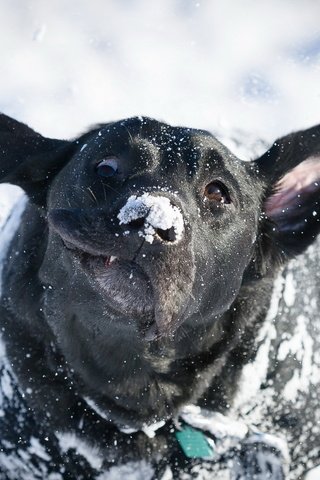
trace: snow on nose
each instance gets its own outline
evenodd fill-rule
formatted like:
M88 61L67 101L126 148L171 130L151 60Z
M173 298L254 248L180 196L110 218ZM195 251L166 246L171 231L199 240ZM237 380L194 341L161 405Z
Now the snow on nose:
M144 238L148 243L153 243L155 236L160 236L163 240L170 241L177 241L181 239L184 229L183 217L179 208L171 204L170 200L166 197L162 196L153 196L148 193L145 193L140 196L133 195L129 197L125 205L120 210L118 215L119 223L127 225L138 220L142 220L142 226L139 235Z

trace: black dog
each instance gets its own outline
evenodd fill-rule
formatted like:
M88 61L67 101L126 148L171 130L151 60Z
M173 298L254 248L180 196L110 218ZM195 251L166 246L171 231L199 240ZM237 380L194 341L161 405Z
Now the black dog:
M135 118L99 126L72 142L44 138L26 126L2 115L0 119L0 157L1 181L21 186L29 198L10 245L3 269L1 323L4 347L0 359L2 393L0 405L0 479L152 479L168 478L265 479L300 478L320 461L320 415L318 404L320 377L319 266L320 126L279 139L265 155L253 162L242 162L206 131L174 127L146 118ZM23 205L16 205L6 227L15 222Z

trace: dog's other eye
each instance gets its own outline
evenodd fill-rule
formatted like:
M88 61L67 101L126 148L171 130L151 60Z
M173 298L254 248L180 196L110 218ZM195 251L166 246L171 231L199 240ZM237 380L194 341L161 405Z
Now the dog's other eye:
M96 170L99 176L106 177L111 177L115 175L118 171L118 163L116 159L114 158L109 158L98 163L96 167Z
M222 204L229 204L231 203L231 199L227 189L221 182L215 181L210 183L205 187L204 194L206 198L207 199L214 202Z

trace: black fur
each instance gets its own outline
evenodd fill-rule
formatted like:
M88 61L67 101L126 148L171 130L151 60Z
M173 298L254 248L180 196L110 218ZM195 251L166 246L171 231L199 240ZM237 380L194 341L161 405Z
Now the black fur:
M240 386L241 373L248 362L253 362L261 345L260 333L265 324L275 278L292 257L305 251L315 241L320 230L319 185L315 182L299 192L299 204L280 213L270 205L281 188L281 179L306 159L315 158L315 167L319 172L320 127L293 134L277 141L266 154L254 162L242 162L208 132L171 126L146 118L134 118L99 126L73 141L47 139L2 114L0 120L0 158L1 180L21 186L29 198L21 223L10 246L3 272L1 323L8 361L2 365L2 374L11 387L11 398L4 398L0 420L0 463L1 479L48 478L53 473L69 479L109 478L98 476L123 463L142 471L148 461L153 468L153 478L159 478L170 467L175 478L191 475L200 467L217 476L230 467L227 459L236 459L232 478L284 478L286 467L280 453L265 444L244 442L214 463L187 459L183 455L172 433L174 421L183 405L191 403L228 415ZM280 304L281 317L274 318L277 335L271 342L269 372L259 388L260 396L273 383L278 402L268 403L256 423L258 427L287 440L291 456L288 478L298 478L319 460L320 434L315 432L310 440L301 445L310 428L316 406L313 393L302 396L305 417L297 406L281 398L283 383L290 380L297 365L290 355L280 361L276 356L284 335L294 328L298 313ZM158 231L150 244L139 233L144 219L121 225L117 216L131 195L145 194L166 197L183 215L184 229L181 239L171 242L170 231ZM72 433L99 451L100 467L94 466L73 447L64 451L58 441L60 432ZM304 257L305 269L315 277L300 280L311 289L315 299L319 297L319 277L314 274L320 255L316 251ZM98 176L97 165L106 158L117 159L119 169L110 177ZM205 187L213 181L218 183L227 201L223 203L205 197ZM142 427L161 420L167 422L151 439L141 431ZM318 310L307 313L301 305L301 313L306 313L314 331L319 332ZM260 457L274 456L276 462L266 461L268 476L262 476ZM32 447L32 440L42 443L45 453L41 458ZM129 435L122 432L125 426L138 431ZM111 255L118 258L112 265L106 266ZM238 408L232 414L239 417L244 413ZM250 415L246 413L245 422L252 423ZM296 266L295 276L303 275ZM314 349L318 341L314 333Z

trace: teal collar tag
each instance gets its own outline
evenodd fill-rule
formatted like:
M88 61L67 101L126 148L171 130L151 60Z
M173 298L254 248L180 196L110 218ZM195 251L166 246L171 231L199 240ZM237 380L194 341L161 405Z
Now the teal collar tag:
M184 424L180 430L176 430L175 433L176 438L186 457L190 458L213 459L214 455L214 444L213 440L209 439L205 436L203 432L192 427Z

